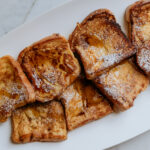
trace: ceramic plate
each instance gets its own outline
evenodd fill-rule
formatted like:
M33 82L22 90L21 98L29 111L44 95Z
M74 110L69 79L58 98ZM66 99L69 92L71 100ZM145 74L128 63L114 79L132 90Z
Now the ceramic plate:
M13 144L10 139L11 133L11 125L10 120L0 125L0 150L9 150L7 149L15 150L59 150L57 149L65 150L78 150L82 149L87 150L98 150L110 147L132 138L150 129L150 121L149 117L150 111L150 87L147 90L139 95L135 101L134 106L130 109L124 112L117 114L112 114L102 119L95 121L68 133L68 139L63 142L54 143L48 142L43 143L37 142L25 144ZM136 0L74 0L72 1L54 9L32 21L29 23L25 24L11 32L6 35L0 39L0 56L8 54L16 58L21 50L32 43L40 39L53 33L59 33L68 38L68 36L73 30L76 25L76 23L81 21L91 12L97 9L101 8L105 8L109 9L113 12L116 17L117 21L121 26L122 30L126 33L124 25L124 13L127 6Z

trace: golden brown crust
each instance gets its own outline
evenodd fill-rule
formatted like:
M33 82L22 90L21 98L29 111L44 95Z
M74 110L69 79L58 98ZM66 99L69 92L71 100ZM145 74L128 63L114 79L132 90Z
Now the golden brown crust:
M48 103L42 103L44 104L37 103L23 107L14 111L12 117L12 141L15 143L24 143L38 141L56 141L61 141L66 139L67 137L66 123L65 121L63 108L60 102L56 101L52 101Z
M135 33L148 21L145 17L146 17L147 9L149 9L150 5L150 1L148 0L140 0L127 7L126 11L125 12L125 18L128 25L129 36L133 44L136 48L139 48L142 43L141 43L143 39L141 38L143 38L140 34L140 33L139 31L139 35ZM137 37L140 35L141 37ZM138 38L140 39L135 39Z
M28 92L29 96L30 97L26 100L28 104L29 101L30 102L34 102L35 100L35 93L33 88L31 84L25 75L19 63L16 61L10 56L4 56L3 58L9 59L14 67L15 67L18 73L18 75L22 81L22 82L26 88Z
M126 60L119 65L113 68L109 71L96 78L94 81L96 85L106 96L114 105L118 110L118 111L122 111L127 109L131 107L133 104L134 100L137 96L140 93L146 89L149 83L149 82L148 78L141 73L135 65L132 60Z
M81 23L83 25L87 23L89 21L95 18L100 18L105 20L109 20L115 22L116 22L115 16L113 14L110 10L106 9L99 9L97 10L96 10L89 14ZM77 36L77 33L76 33L78 29L80 24L78 22L77 25L73 32L72 33L71 35L70 33L69 39L69 43L72 51L74 52L76 51L74 45L75 36Z
M72 130L85 124L91 121L93 121L101 118L113 112L110 105L106 99L101 95L93 85L86 80L84 79L77 79L72 85L68 87L60 97L61 100L64 105L66 118L68 130Z
M58 39L58 38L63 39L66 41L66 39L62 36L61 36L58 34L53 34L51 35L46 37L36 42L35 42L31 45L27 47L19 53L18 57L18 61L21 65L22 63L23 58L25 54L25 53L31 49L33 47L37 45L40 45L46 42L46 41Z
M89 21L94 19L95 18L99 18L111 21L116 22L116 18L115 17L111 11L107 9L100 9L96 10L89 14L81 23L83 25L87 23Z
M150 28L149 30L150 22L150 1L148 0L141 0L129 6L126 10L126 21L128 25L128 28L129 36L133 44L137 49L138 51L136 56L137 60L137 63L142 70L149 76L150 76Z
M1 58L0 59L0 75L1 73L0 80L0 122L6 121L9 116L10 118L11 114L11 113L14 109L24 105L27 103L32 102L35 100L35 96L34 91L30 83L23 72L18 62L14 60L11 56L5 56Z
M140 7L140 6L148 4L150 1L150 0L140 0L132 4L127 7L125 13L125 17L127 22L130 23L131 19L131 11L133 11L136 7Z
M35 90L36 94L36 100L43 102L51 100L55 98L62 93L63 90L68 86L77 78L80 73L80 67L78 62L71 51L68 43L65 38L57 34L52 34L54 35L45 38L37 42L26 48L19 54L18 59L18 60L27 76L31 82Z
M75 29L72 33L69 38L69 41L72 51L76 52L79 54L85 70L86 76L89 79L93 79L97 76L103 73L107 70L111 68L125 59L133 55L136 51L130 42L121 30L119 25L116 23L114 15L108 10L106 9L100 9L96 11L95 11L90 14L84 19L82 23L78 23Z

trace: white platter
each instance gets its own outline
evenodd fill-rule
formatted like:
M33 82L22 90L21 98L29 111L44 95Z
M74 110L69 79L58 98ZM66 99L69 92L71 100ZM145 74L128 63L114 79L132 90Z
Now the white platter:
M150 129L150 121L149 117L150 111L150 86L146 91L139 95L135 102L133 107L127 111L117 114L112 114L102 119L88 124L73 131L68 134L68 140L58 143L52 143L48 142L46 143L40 143L36 142L34 143L15 145L17 144L12 144L10 138L11 134L11 130L10 119L6 123L0 124L0 149L3 150L49 150L59 150L57 149L66 150L78 150L82 149L91 150L98 150L110 147L132 138ZM33 21L29 23L25 24L11 32L7 34L7 35L0 39L0 56L8 54L16 58L19 53L23 48L40 39L44 37L53 33L59 33L63 35L67 38L74 28L77 22L79 22L86 16L91 12L97 9L102 8L108 8L116 15L117 21L121 26L124 32L125 31L124 22L124 12L127 6L136 0L74 0L60 7L56 8L49 12L39 17Z

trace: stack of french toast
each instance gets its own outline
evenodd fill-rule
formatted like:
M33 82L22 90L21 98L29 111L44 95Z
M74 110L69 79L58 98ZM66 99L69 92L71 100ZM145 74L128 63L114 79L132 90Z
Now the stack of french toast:
M141 0L126 8L125 17L128 26L129 34L129 38L123 33L112 12L107 9L99 9L89 14L82 22L77 24L74 30L70 35L68 40L58 34L54 34L35 43L21 51L16 61L10 56L4 56L0 58L0 122L4 122L11 116L12 132L12 141L15 143L24 143L36 141L61 141L67 139L67 132L83 125L91 121L97 120L114 112L124 111L133 106L134 101L138 95L148 87L150 72L150 0Z

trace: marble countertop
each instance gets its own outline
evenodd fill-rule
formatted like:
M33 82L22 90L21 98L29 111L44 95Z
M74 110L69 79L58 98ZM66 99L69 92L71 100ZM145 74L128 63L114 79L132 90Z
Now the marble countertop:
M51 9L69 1L70 0L0 0L0 21L1 19L0 26L0 36L6 35L5 34L23 23L31 20L45 12ZM135 138L123 143L116 146L108 149L109 150L143 150L149 150L150 148L150 141L149 143L150 135L150 131L136 137Z

